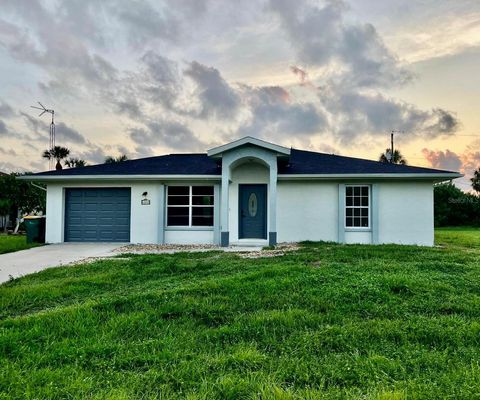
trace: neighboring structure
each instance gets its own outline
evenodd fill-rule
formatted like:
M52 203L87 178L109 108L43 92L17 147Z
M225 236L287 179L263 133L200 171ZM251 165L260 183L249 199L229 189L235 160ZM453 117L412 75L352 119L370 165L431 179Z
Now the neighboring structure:
M23 178L47 183L47 242L54 243L68 241L111 241L141 243L205 244L271 244L306 240L348 243L388 243L433 245L433 183L459 178L461 173L385 163L287 148L246 136L234 142L209 150L207 154L175 154L114 163L38 173Z

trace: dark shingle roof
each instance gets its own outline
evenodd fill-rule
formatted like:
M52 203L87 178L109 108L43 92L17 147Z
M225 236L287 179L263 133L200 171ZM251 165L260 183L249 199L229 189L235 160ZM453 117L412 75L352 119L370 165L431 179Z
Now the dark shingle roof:
M109 164L102 164L77 168L64 169L59 171L51 171L35 174L32 176L63 176L88 175L92 176L99 175L221 175L220 161L215 160L204 154L172 154L161 156L145 158ZM335 155L292 149L289 160L279 161L278 174L374 174L388 174L417 173L422 174L455 173L455 172L426 168L391 164L375 161Z
M415 173L453 173L455 172L419 167L393 164L363 159L335 155L301 150L292 149L289 161L279 165L278 174L381 174L386 173L390 174Z
M59 175L63 176L82 175L221 175L221 169L216 161L211 159L205 154L171 154L167 155L131 160L115 163L95 165L77 168L72 168L55 171L51 171L34 174L37 176L55 176Z

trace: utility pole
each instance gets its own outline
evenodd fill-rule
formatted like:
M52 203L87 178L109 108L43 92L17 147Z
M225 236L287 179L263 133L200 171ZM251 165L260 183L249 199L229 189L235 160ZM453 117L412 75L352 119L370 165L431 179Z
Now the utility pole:
M390 162L393 163L394 163L394 135L395 131L392 130L391 135L391 149L390 147L391 154L391 158Z

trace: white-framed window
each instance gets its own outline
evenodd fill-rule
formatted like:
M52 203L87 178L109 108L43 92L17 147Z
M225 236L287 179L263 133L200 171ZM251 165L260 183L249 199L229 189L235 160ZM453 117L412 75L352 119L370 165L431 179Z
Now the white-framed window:
M370 185L347 185L345 188L345 227L348 228L366 229L370 227Z
M167 186L167 211L166 216L167 226L190 227L212 227L214 224L214 186Z

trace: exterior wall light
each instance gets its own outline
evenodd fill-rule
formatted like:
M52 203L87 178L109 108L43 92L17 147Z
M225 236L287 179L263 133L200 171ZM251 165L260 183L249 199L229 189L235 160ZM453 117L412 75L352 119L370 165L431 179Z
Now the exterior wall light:
M148 192L146 192L146 191L142 193L142 197L143 197L141 201L141 205L150 205L150 199L147 198Z

